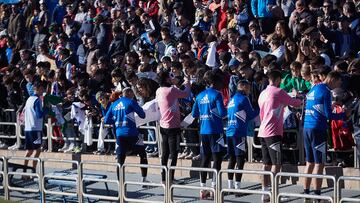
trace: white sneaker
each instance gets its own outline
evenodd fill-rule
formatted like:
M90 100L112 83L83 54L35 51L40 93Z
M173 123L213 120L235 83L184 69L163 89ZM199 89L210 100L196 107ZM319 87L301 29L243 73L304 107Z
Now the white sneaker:
M63 152L67 150L69 147L68 145L64 145L61 149L57 150L60 152Z
M0 149L7 149L8 147L8 145L4 143L0 143Z
M17 150L21 147L19 146L15 143L15 144L9 147L8 146L8 150Z
M74 146L70 146L68 149L64 150L64 153L72 153L72 152L74 148Z

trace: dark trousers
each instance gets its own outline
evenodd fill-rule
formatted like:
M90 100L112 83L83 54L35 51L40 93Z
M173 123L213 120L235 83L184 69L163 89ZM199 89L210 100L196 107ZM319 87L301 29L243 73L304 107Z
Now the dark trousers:
M167 129L165 128L160 128L162 139L161 145L162 149L161 158L161 164L166 167L170 156L171 154L171 166L176 166L177 162L177 158L179 145L179 141L181 132L180 128ZM170 174L171 182L174 178L174 170ZM166 172L162 171L162 181L165 181L165 173Z

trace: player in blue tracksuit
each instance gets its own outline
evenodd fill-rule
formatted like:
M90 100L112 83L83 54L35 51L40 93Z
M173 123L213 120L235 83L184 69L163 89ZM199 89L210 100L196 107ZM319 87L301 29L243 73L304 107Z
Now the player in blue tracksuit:
M135 121L135 113L141 118L145 118L145 113L135 100L133 100L134 94L131 88L126 88L122 90L123 96L118 99L112 103L104 119L104 124L114 124L116 131L116 142L118 146L116 152L117 150L117 159L119 164L122 165L124 164L127 153L131 151L139 154L140 160L140 164L146 164L148 163L142 137L139 134ZM146 180L147 172L147 168L141 168L142 177L144 183Z
M228 124L226 132L227 146L228 144L227 151L229 156L228 169L234 169L236 164L237 165L236 169L242 170L244 166L246 153L246 141L248 122L253 119L259 114L259 110L254 110L248 97L250 90L251 86L249 82L244 80L238 82L237 88L238 92L230 99L227 109L228 113ZM231 188L240 189L240 183L242 175L239 173L235 174L235 187L233 180L234 173L228 173L228 187Z
M323 83L314 85L306 96L306 103L304 123L304 130L303 134L304 138L304 144L306 155L306 161L305 174L323 174L324 164L326 160L327 142L327 138L328 120L338 120L345 119L345 113L336 114L332 112L331 105L331 90L341 86L341 75L337 72L330 72ZM320 195L320 190L322 183L322 179L315 179L315 183L314 192L316 195ZM304 187L304 193L309 194L309 190L311 182L311 178L305 178Z
M200 167L207 168L211 161L211 154L213 159L213 168L219 171L221 168L222 157L221 153L223 152L224 148L223 128L223 124L222 119L226 114L226 110L223 103L223 99L221 93L217 90L221 88L221 79L214 70L210 71L207 71L204 76L204 80L206 81L208 88L199 94L196 98L192 111L192 116L195 118L199 118L200 127L201 145L201 155L202 159ZM208 191L202 190L200 192L200 198L203 199L208 198L212 198L212 194ZM201 172L201 186L205 188L207 172ZM212 186L215 187L215 182L213 179Z

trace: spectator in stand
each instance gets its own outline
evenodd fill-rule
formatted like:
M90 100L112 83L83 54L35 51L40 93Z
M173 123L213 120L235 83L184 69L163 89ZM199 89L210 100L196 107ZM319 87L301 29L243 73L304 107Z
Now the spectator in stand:
M251 0L251 8L253 16L259 21L259 25L263 33L269 34L273 32L274 28L273 27L274 23L271 18L272 16L270 9L273 5L276 5L276 2L272 0Z
M59 0L57 5L56 6L53 11L52 16L51 22L54 23L58 24L56 25L61 25L63 20L63 18L66 14L66 8L64 4L64 0Z

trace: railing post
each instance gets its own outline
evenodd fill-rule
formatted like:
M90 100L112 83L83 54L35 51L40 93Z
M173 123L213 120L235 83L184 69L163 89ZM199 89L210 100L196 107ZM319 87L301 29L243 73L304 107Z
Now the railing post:
M52 143L52 136L53 138L52 134L53 132L51 118L48 118L47 123L47 130L46 128L47 136L48 148L48 152L52 152L53 151L52 148L53 150Z
M45 186L44 173L45 175L44 166L44 162L41 158L40 161L40 163L38 163L40 167L40 175L39 179L40 185L40 199L41 203L45 203L46 201Z
M20 113L17 113L16 116L17 117L16 120L15 135L16 133L16 146L20 148L21 144L21 136L20 138L21 132L21 126L19 117Z
M4 194L5 200L10 200L9 188L8 187L9 183L8 174L8 161L7 157L4 157L4 164L3 162L4 166L3 165L4 169L4 177L3 175L4 183Z
M78 201L79 203L83 203L83 196L82 192L83 184L82 180L83 176L83 164L79 163L78 166L77 170L78 172L78 184L77 182L78 186L77 188L78 190L77 189L78 196Z
M248 155L248 162L251 162L249 163L253 162L253 139L255 138L251 137L247 137Z

